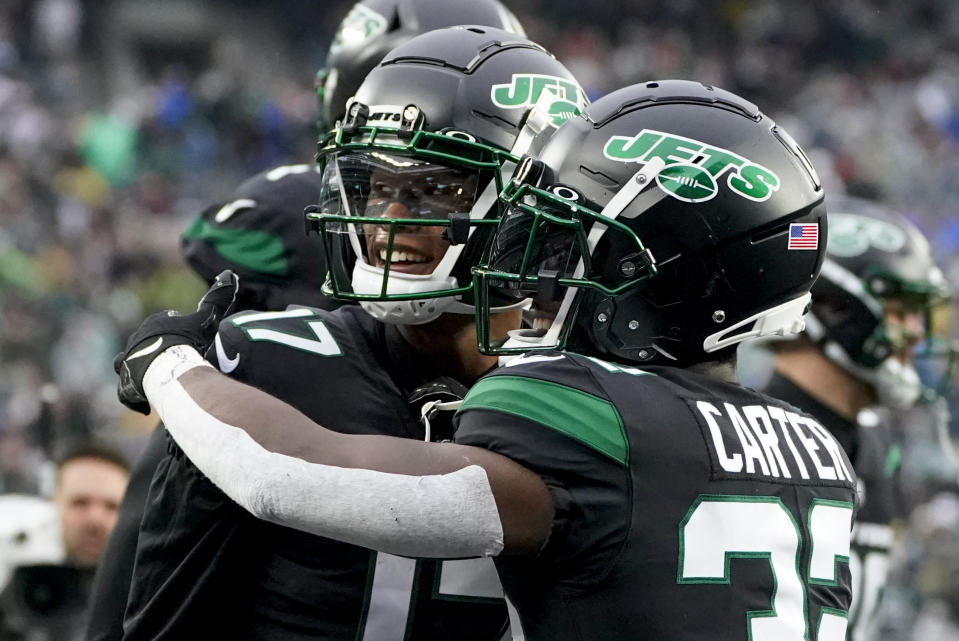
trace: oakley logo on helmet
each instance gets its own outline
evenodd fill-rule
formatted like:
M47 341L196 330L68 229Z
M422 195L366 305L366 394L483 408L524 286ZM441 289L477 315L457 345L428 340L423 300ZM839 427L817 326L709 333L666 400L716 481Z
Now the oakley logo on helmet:
M342 21L330 48L331 54L346 44L360 42L380 35L386 32L388 25L388 21L384 16L361 4L356 4Z
M893 254L903 248L907 240L905 232L897 226L886 221L853 214L834 213L830 212L828 217L829 227L829 235L827 245L827 252L837 257L852 257L862 255L871 247Z
M534 106L545 89L550 89L557 98L549 105L550 124L557 128L565 121L579 115L588 104L588 100L581 88L573 81L555 76L539 74L513 74L511 82L493 85L491 89L491 100L497 106L506 109L524 109Z
M666 166L657 177L657 183L663 190L680 200L693 203L709 200L718 192L717 181L723 174L729 172L726 183L731 190L740 196L758 202L766 201L780 186L780 178L767 168L751 161L729 150L712 146L696 140L654 130L645 129L634 136L613 136L604 145L604 156L612 160L645 163L654 158L660 158L666 162Z

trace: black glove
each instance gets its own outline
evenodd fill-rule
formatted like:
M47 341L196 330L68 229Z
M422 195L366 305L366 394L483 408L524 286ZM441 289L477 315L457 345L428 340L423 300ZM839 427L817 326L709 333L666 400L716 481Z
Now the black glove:
M198 304L197 312L184 316L173 310L167 310L155 313L145 319L127 341L126 349L114 358L114 370L119 376L117 392L119 401L131 409L144 414L150 414L150 406L142 387L142 379L151 362L164 350L174 345L183 344L193 346L202 354L213 341L220 321L232 311L239 286L239 278L231 271L227 270L220 273Z
M407 402L408 406L420 420L424 427L426 435L426 440L436 442L452 440L453 433L452 424L452 418L458 406L457 402L462 400L468 392L467 388L454 379L446 376L441 376L417 388L408 396Z

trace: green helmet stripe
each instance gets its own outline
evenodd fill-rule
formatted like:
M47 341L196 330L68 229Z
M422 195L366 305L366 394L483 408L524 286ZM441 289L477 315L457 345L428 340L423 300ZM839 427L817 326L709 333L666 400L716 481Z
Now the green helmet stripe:
M525 418L560 432L609 457L623 465L627 462L628 445L622 419L615 407L610 401L567 386L541 380L517 376L491 376L478 382L467 395L460 410L483 409L502 412Z

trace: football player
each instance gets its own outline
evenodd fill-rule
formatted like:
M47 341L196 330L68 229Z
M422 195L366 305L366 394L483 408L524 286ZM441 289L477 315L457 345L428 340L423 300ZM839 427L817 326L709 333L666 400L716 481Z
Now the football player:
M322 428L281 401L218 374L191 345L204 343L197 319L153 315L131 338L120 379L128 402L144 391L195 464L236 501L261 519L403 555L448 558L493 555L506 592L519 612L513 629L529 639L843 639L851 597L848 555L856 489L852 467L837 440L810 415L735 383L735 346L748 338L799 332L825 247L794 249L792 228L825 241L826 223L822 189L813 167L791 137L746 99L691 81L669 80L639 84L611 93L565 124L521 164L501 199L506 208L481 265L473 269L480 341L485 354L525 352L474 384L456 415L455 443L429 443L378 436L342 435ZM505 345L490 331L496 306L529 297L541 311L544 329L517 333Z
M520 35L489 27L471 26L431 31L395 48L363 81L341 123L322 139L318 158L323 182L318 197L330 219L316 224L338 259L356 262L343 294L362 301L331 312L300 305L276 312L243 312L222 323L209 357L224 373L285 399L322 424L347 434L381 434L417 439L450 437L431 417L429 434L421 423L420 403L456 397L497 361L476 351L470 270L494 226L503 167L511 168L534 135L586 107L585 96L568 71L545 50ZM125 637L201 634L258 639L499 639L508 626L507 611L492 563L485 559L442 563L414 561L266 524L251 517L208 481L175 446L153 478L139 536L133 583L126 608ZM493 316L494 335L519 324L522 302L509 299ZM388 275L402 289L383 301L372 301ZM216 618L209 614L226 602L230 617ZM193 628L173 631L171 611L177 624L193 620ZM323 245L314 238L318 256Z
M875 202L849 197L830 197L827 255L820 277L812 288L812 305L805 334L793 340L772 342L774 374L763 391L812 413L837 437L855 467L864 498L854 531L850 562L854 584L854 601L850 615L849 638L855 641L877 638L876 613L894 539L893 520L902 515L897 482L901 453L887 412L907 409L920 400L922 385L913 360L916 350L931 351L933 311L949 297L946 279L932 259L929 243L908 219Z
M323 261L316 258L315 243L306 237L302 220L303 206L317 198L319 177L311 165L294 165L276 168L249 179L241 184L229 200L211 205L183 232L182 247L186 261L200 277L211 283L220 271L229 268L244 276L243 286L237 297L235 309L282 309L293 302L333 309L339 304L319 291L326 273ZM135 463L107 550L98 566L87 630L87 641L116 641L122 638L122 623L131 580L138 533L151 480L156 470L168 453L168 437L161 426L151 434L144 450Z
M243 278L234 309L281 310L294 303L332 310L343 303L321 293L327 267L315 241L304 233L303 207L316 202L322 183L314 163L276 167L245 180L227 199L209 205L184 232L181 245L185 260L201 278L211 283L223 269L231 269ZM325 133L342 115L346 99L354 94L367 73L394 47L426 31L461 24L489 25L522 35L524 30L510 11L497 0L366 0L353 6L341 22L318 76L319 130ZM152 434L141 457L135 464L109 547L97 572L87 634L88 641L114 641L123 637L122 623L131 580L139 527L151 479L168 452L167 435L160 428Z

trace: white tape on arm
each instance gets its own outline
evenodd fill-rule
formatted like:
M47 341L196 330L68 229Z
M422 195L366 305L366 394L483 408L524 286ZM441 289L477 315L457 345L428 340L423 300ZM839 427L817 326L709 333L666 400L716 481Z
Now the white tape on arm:
M486 471L475 464L444 475L412 476L318 464L268 451L241 428L223 422L203 410L176 378L194 367L208 365L196 351L188 348L171 348L156 358L144 377L145 392L173 438L198 468L233 500L259 518L312 533L398 555L417 557L451 558L496 555L503 549L503 530Z

